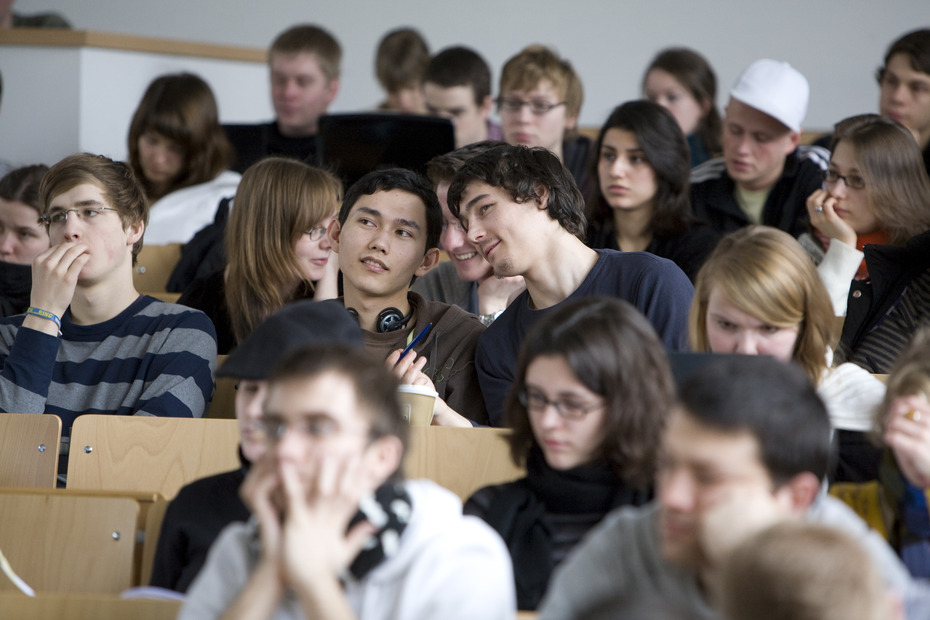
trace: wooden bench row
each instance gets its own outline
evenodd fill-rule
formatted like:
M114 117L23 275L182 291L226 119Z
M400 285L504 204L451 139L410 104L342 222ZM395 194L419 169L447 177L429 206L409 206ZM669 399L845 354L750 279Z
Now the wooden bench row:
M236 420L163 418L93 415L79 416L72 430L67 489L54 489L60 422L55 415L7 414L0 416L0 546L15 571L39 593L73 592L115 594L133 586L148 583L165 509L180 487L193 480L239 467ZM465 499L481 486L512 480L524 473L510 461L506 430L485 428L470 429L412 426L410 446L403 467L408 478L430 478ZM13 583L0 576L0 591L15 590Z

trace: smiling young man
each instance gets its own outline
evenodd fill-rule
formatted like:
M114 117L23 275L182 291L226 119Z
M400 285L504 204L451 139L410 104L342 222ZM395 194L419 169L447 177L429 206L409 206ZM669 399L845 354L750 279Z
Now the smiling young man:
M568 170L547 149L500 145L467 161L456 175L448 191L449 211L460 219L469 240L489 262L496 277L523 276L527 290L519 295L481 337L475 360L482 392L492 425L502 425L504 399L514 377L520 345L531 326L566 300L595 296L619 297L631 303L650 320L667 349L678 350L687 348L687 318L694 289L685 274L672 262L647 253L589 249L582 240L585 230L584 201Z
M51 246L34 260L30 305L25 315L0 320L0 412L57 414L62 420L62 446L65 456L74 418L85 413L187 417L201 417L212 394L217 342L213 326L204 313L139 294L132 284L132 265L141 248L149 208L142 189L129 167L101 156L78 154L66 158L51 168L40 184L39 194Z
M448 253L449 260L442 262L423 277L417 279L412 289L427 299L454 304L479 317L483 324L490 325L503 311L512 299L526 287L521 276L501 278L494 277L492 268L475 246L468 240L467 233L459 220L450 212L447 200L448 190L457 171L473 157L503 143L484 140L434 158L427 164L427 175L434 186L442 208L443 218L440 246Z
M423 83L423 92L427 113L448 118L454 123L456 149L485 140L503 140L503 133L500 126L492 122L489 118L493 102L491 96L491 76L489 67L481 56L467 47L449 47L434 55L427 66Z
M830 154L820 147L798 146L809 99L809 87L806 78L788 63L762 58L750 65L740 76L731 90L724 121L722 141L723 157L710 160L692 170L691 201L693 212L723 234L750 224L763 224L776 227L797 237L808 230L806 199L813 191L820 189Z
M552 620L584 617L590 619L621 617L629 608L654 609L660 605L670 616L712 620L720 617L710 598L723 558L745 539L777 522L810 521L843 530L861 543L876 564L887 585L902 594L912 583L906 569L885 541L840 501L820 492L820 482L826 474L830 458L830 424L825 407L801 371L767 356L722 359L697 372L681 388L679 405L674 408L667 423L659 454L656 502L641 508L623 508L607 517L555 574L539 613L541 619Z
M339 91L342 50L338 42L330 33L316 25L302 24L290 28L279 35L271 45L268 55L272 104L275 112L275 121L263 124L242 124L224 125L224 129L237 154L237 159L232 169L240 173L260 159L269 155L277 155L314 163L319 118L325 113Z
M428 300L409 290L413 280L428 273L439 261L438 243L442 224L442 212L436 194L425 179L416 173L405 169L390 169L368 173L348 189L337 219L330 225L329 235L343 275L344 304L359 320L367 348L381 360L396 361L397 354L431 323L431 329L398 366L399 372L410 370L409 383L420 369L438 391L436 423L463 423L461 416L478 424L487 424L487 419L474 366L474 355L478 338L485 328L476 317L455 306Z
M877 77L881 91L879 104L880 114L895 119L912 131L923 153L925 166L930 173L930 29L920 29L908 33L892 43L884 59L884 66L879 69Z
M400 471L409 430L395 395L399 383L380 361L341 345L322 345L301 350L285 358L270 376L262 421L268 451L248 475L241 492L254 517L249 524L234 524L225 529L211 550L206 566L193 584L179 619L266 619L316 618L330 620L417 620L422 618L510 620L516 611L511 563L502 541L479 519L462 515L461 502L451 493L426 480L404 482Z

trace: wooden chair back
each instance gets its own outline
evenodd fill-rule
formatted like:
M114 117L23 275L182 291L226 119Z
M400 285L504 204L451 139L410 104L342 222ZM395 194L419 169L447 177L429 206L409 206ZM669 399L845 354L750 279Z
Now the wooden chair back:
M28 618L32 620L98 620L102 618L122 618L136 620L175 620L183 602L174 600L126 599L114 594L40 594L35 597L29 597L22 594L5 592L0 594L0 607L3 611L2 617L11 618Z
M99 415L84 415L77 418L72 428L67 483L67 488L148 491L160 493L169 499L174 497L181 486L199 478L239 468L238 450L239 436L235 420Z
M484 486L510 481L525 476L525 469L517 466L511 461L508 440L510 430L493 428L460 428L429 426L412 426L410 440L404 464L405 476L410 479L427 478L454 492L464 501L475 491Z
M141 559L140 576L140 585L145 586L150 583L158 541L167 508L170 502L164 499L159 499L147 511L144 527L145 532Z
M0 494L0 546L14 571L37 592L84 592L117 593L133 585L133 569L136 550L136 536L139 504L129 497L94 497L60 494L51 489L46 493L31 493L5 489ZM16 590L15 585L5 577L0 580L0 590Z
M136 264L133 269L133 282L136 290L146 293L166 291L166 287L171 274L180 259L181 253L181 244L167 244L163 245L144 245L137 258Z
M146 293L153 297L167 303L177 303L180 297L181 297L181 293L172 293L164 291L150 291Z
M59 416L51 415L6 413L0 415L0 486L54 488L56 484L57 468L62 424Z

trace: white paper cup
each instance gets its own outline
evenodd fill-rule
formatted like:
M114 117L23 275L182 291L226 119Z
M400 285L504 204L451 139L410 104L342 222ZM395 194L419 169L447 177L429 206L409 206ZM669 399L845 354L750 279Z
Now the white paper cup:
M400 403L403 417L413 426L429 426L432 420L435 403L438 393L427 386L405 384L398 386L398 399Z

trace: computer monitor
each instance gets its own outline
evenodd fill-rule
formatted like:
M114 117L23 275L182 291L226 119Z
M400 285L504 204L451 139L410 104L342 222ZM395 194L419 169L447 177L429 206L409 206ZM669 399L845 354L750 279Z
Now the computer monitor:
M318 136L318 164L340 175L347 187L372 170L394 167L408 168L424 173L426 163L435 156L447 153L455 148L453 125L449 119L429 116L383 113L368 113L364 114L335 114L325 115L320 118Z

